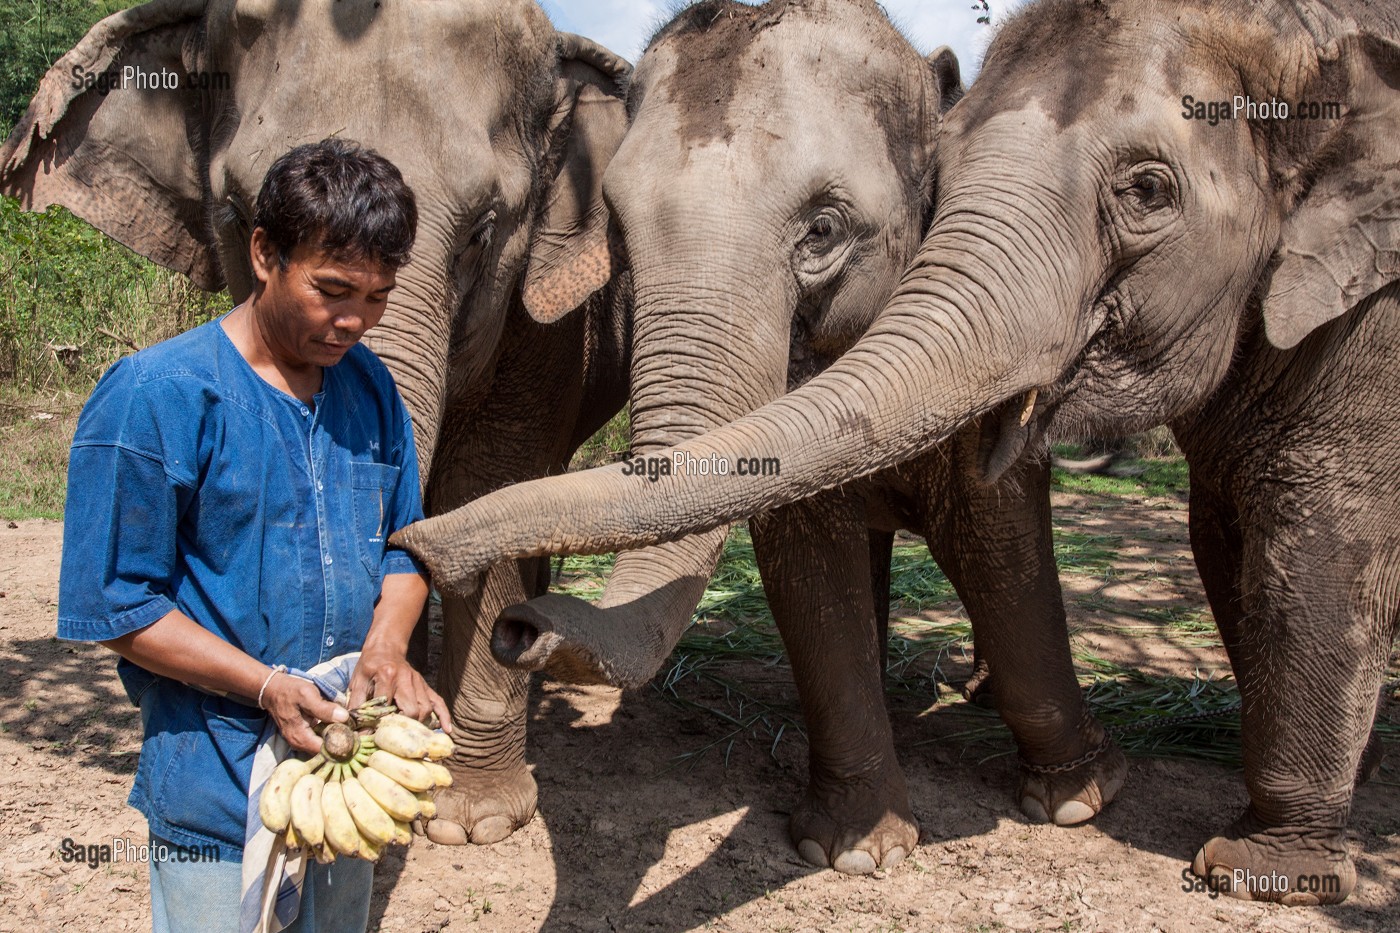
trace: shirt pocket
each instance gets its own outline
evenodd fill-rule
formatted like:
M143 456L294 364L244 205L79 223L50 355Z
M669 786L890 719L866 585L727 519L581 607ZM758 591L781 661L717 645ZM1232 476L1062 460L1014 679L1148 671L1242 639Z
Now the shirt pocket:
M351 475L354 530L360 555L366 569L374 578L378 579L391 523L393 498L399 480L400 468L392 465L368 462L351 462Z
M241 848L244 842L252 762L267 719L266 714L224 698L207 696L199 703L203 729L195 726L182 734L156 791L158 809L162 817L173 826Z

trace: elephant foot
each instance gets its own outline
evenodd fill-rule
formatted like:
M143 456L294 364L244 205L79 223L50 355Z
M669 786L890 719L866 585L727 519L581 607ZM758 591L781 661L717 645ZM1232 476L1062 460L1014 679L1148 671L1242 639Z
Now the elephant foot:
M1126 758L1117 745L1105 737L1087 762L1047 766L1023 764L1021 785L1018 794L1021 810L1032 821L1067 826L1078 824L1093 818L1112 800L1123 785L1127 772Z
M962 688L962 695L967 701L985 709L995 709L996 705L990 669L986 661L980 660L975 661L974 671Z
M918 825L910 809L902 774L895 779L875 784L856 780L832 786L808 788L803 801L793 812L790 821L791 837L801 856L808 862L819 867L830 867L845 874L870 874L881 868L892 868L913 851L919 836Z
M426 823L425 832L430 840L441 845L488 844L499 842L530 821L536 812L537 790L535 779L524 766L506 772L488 771L453 765L449 760L448 767L453 777L453 785L435 790L436 815Z
M1196 875L1207 880L1211 889L1238 899L1276 902L1291 906L1310 906L1339 903L1345 900L1355 887L1356 870L1341 830L1294 827L1267 827L1248 810L1228 830L1206 843L1196 855L1191 868Z

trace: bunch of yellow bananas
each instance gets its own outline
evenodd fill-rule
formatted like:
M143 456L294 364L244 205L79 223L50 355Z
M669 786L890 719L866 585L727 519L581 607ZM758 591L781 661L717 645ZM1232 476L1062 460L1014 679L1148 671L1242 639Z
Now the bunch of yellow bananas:
M320 862L333 861L337 854L377 860L383 846L392 842L407 844L411 838L409 822L416 817L432 818L436 813L431 790L453 783L448 770L437 760L451 756L453 746L449 736L401 714L383 698L374 699L351 713L350 724L327 724L322 731L323 750L311 759L288 758L279 764L264 786L258 807L263 824L273 833L285 833L288 848L309 847Z

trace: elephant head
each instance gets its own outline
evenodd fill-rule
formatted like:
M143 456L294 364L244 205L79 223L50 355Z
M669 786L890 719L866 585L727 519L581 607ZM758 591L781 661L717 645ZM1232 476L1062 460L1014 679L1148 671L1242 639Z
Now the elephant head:
M667 458L778 459L781 472L758 476L671 473L651 482L617 466L515 486L401 532L402 541L427 559L440 586L459 585L473 568L504 555L605 552L666 541L811 495L910 458L983 414L982 471L996 477L1049 428L1130 431L1183 416L1218 387L1245 337L1260 330L1275 347L1288 348L1396 278L1400 230L1400 105L1396 15L1376 7L1296 4L1053 0L1029 7L999 31L977 83L946 117L937 155L938 187L934 222L912 265L867 333L845 355L802 387L717 430L656 455ZM1316 102L1324 119L1212 119L1184 104L1195 101Z
M249 295L252 279L248 256L251 207L271 161L295 145L337 134L367 144L395 163L417 195L421 213L417 245L370 345L389 365L413 418L423 478L427 480L446 399L485 391L509 301L522 301L535 318L550 321L581 303L614 275L600 175L626 124L617 86L630 70L626 63L585 39L557 33L533 1L387 4L369 0L155 0L104 19L52 67L0 155L0 188L33 210L60 203L126 246L212 290L227 286L237 302Z
M894 28L873 0L776 1L756 7L725 0L711 0L688 7L657 33L641 58L629 87L630 129L604 177L604 192L629 261L635 297L630 404L634 463L748 413L810 378L845 351L865 331L919 246L932 203L932 161L940 115L962 92L956 57L944 47L924 59ZM529 669L548 667L557 678L632 686L649 680L687 626L718 559L726 527L661 546L622 554L598 606L556 594L506 609L497 623L492 645L498 661Z

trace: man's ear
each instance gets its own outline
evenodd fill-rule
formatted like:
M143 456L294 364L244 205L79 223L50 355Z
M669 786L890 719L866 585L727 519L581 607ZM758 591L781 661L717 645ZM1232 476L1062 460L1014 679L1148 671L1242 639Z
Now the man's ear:
M609 235L609 214L602 196L603 174L626 133L627 121L622 92L631 65L591 41L568 35L561 37L560 75L556 83L558 103L550 130L553 176L546 197L536 218L525 274L522 300L533 319L548 324L581 305L614 277L620 264Z
M188 276L203 289L216 290L224 286L203 201L203 186L196 156L203 130L191 117L200 113L199 92L191 87L182 49L205 13L205 0L157 0L104 18L50 69L0 154L0 192L18 197L25 209L38 211L58 203L141 255ZM125 67L148 73L173 72L180 77L180 89L111 86L120 80Z
M1317 132L1313 158L1317 178L1284 223L1276 263L1263 304L1265 331L1271 343L1282 350L1294 347L1318 327L1348 311L1376 291L1400 278L1400 91L1400 45L1360 30L1338 41L1339 53L1329 67L1343 69L1344 111L1335 129Z

